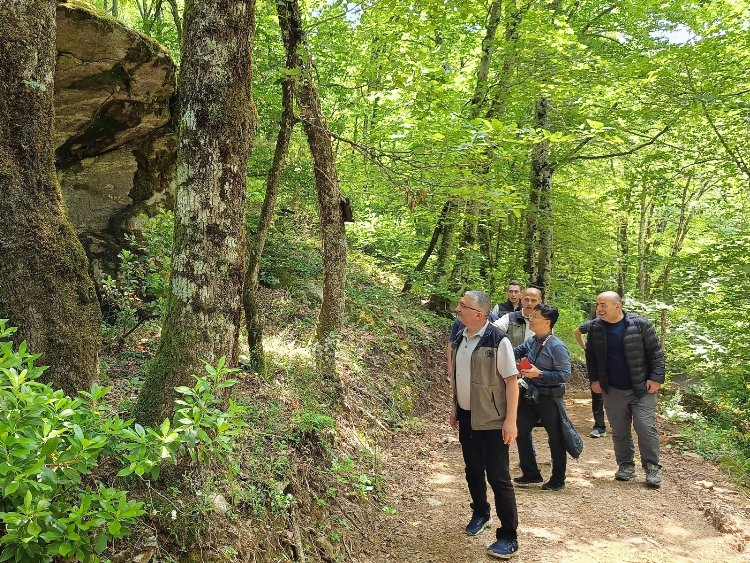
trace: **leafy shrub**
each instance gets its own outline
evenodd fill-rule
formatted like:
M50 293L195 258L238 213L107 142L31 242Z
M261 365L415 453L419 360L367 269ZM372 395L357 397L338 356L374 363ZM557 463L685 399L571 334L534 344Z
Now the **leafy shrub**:
M174 225L174 217L171 211L162 210L158 215L147 219L143 232L144 240L140 241L131 235L124 235L130 249L123 248L118 255L119 262L117 278L106 275L101 281L101 288L105 303L109 305L110 311L106 311L109 322L124 327L134 327L140 319L161 316L165 308L169 287L169 276L171 268L172 241Z
M188 456L195 462L224 461L231 452L231 440L241 429L244 409L231 401L226 411L221 410L217 390L233 385L235 380L225 380L229 371L222 360L215 366L206 365L207 375L198 377L194 386L176 388L183 398L176 401L177 409L172 421L165 420L159 428L146 428L113 414L104 399L109 389L95 385L79 398L73 399L37 380L45 368L34 365L39 356L28 353L25 341L15 351L9 338L16 330L0 319L0 495L0 520L5 525L0 561L44 562L58 556L84 562L97 561L111 539L125 537L138 517L144 514L143 503L128 500L126 491L104 485L107 468L122 466L118 477L134 474L158 477L161 462L178 463Z

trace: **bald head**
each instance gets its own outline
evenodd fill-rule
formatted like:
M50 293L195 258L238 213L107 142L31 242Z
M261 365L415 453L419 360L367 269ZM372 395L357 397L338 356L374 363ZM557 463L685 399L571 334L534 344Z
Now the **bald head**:
M623 318L622 305L622 301L620 295L613 291L605 291L598 295L596 303L596 313L598 317L607 322L612 323L617 323Z
M528 317L536 306L542 303L542 298L541 291L536 288L530 287L523 292L521 300L523 308L522 313L525 317Z

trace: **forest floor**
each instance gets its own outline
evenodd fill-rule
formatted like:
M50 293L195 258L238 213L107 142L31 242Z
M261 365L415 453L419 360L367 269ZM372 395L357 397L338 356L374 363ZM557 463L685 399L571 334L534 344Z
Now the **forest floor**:
M726 474L694 453L678 451L668 444L680 430L661 418L663 479L661 490L646 489L641 467L631 482L617 482L612 478L616 468L610 437L595 439L587 437L592 424L590 398L583 387L569 390L566 399L569 415L585 439L584 452L578 461L569 458L566 489L558 492L542 491L540 485L516 488L519 517L519 555L512 560L519 562L575 561L614 562L750 561L750 498L731 484ZM468 492L463 475L463 463L457 434L447 423L447 389L442 401L434 400L434 409L423 416L421 429L396 435L383 460L388 491L385 503L396 510L396 514L378 519L361 560L370 562L449 563L491 561L484 548L493 541L497 519L493 511L493 526L472 539L463 532L470 515ZM534 429L541 472L549 478L550 458L543 428ZM511 475L520 475L515 444L511 448Z

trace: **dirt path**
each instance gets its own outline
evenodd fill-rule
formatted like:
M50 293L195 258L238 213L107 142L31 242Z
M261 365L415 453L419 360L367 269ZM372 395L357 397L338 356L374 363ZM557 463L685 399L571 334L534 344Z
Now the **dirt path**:
M732 487L718 469L694 455L682 454L663 447L664 482L660 490L645 489L640 468L635 480L627 483L615 482L612 477L616 468L610 438L592 439L587 434L592 422L589 399L567 398L569 414L579 430L586 432L584 453L578 461L569 460L566 490L546 493L538 486L516 489L520 527L519 531L520 553L513 560L519 562L576 561L616 563L623 562L750 561L749 529L743 528L750 511L750 499ZM470 515L460 447L456 434L448 426L442 409L425 416L421 430L396 436L384 462L390 493L386 503L397 512L376 523L366 562L451 563L493 561L485 553L485 548L494 538L494 526L473 539L462 531ZM549 476L550 462L544 429L534 430L542 475ZM518 476L517 451L514 444L511 448L511 473ZM721 533L717 528L733 529L734 533ZM493 506L493 524L497 523Z

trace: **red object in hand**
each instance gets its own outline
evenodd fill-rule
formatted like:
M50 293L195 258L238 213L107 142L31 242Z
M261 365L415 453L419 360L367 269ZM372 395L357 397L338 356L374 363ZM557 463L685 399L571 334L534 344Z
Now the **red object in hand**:
M517 369L520 370L518 371L531 369L533 367L528 358L524 357L524 358L520 360L517 364Z

